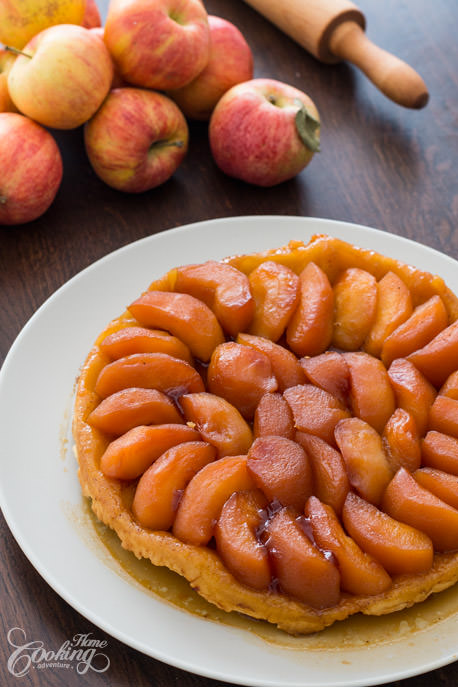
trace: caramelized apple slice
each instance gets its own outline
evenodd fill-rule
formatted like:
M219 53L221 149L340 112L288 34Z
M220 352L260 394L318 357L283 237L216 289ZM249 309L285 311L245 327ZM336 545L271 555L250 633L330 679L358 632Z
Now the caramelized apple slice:
M440 469L458 476L458 439L433 430L428 432L422 442L422 462L424 466Z
M213 535L214 528L226 500L235 492L254 489L255 486L247 469L247 456L227 456L211 463L202 468L191 480L185 490L176 515L173 527L173 534L186 543L197 545L206 545Z
M387 338L397 327L408 319L412 313L412 303L410 291L403 281L397 275L392 272L387 272L383 278L377 283L377 303L375 319L374 323L364 344L364 348L366 352L376 357L380 356L384 342Z
M368 272L359 268L347 268L334 285L334 298L335 302L334 315L334 324L332 344L339 349L350 351L354 351L360 348L367 337L374 321L376 311L377 295L377 286L376 279Z
M203 391L204 387L202 379L196 370L186 362L182 360L163 353L140 353L118 359L106 365L101 371L96 382L95 391L101 398L105 398L123 389L132 387L151 388L173 396L178 397L184 393L191 393Z
M417 306L410 317L396 328L384 342L381 354L381 359L387 368L392 361L398 358L403 358L427 344L441 331L448 325L448 317L446 309L440 296L436 295L421 305Z
M339 515L350 487L344 462L341 453L318 437L299 431L295 434L295 439L305 450L311 463L315 495L324 503L330 505Z
M429 429L437 431L458 438L458 400L453 399L446 396L438 395L435 400L430 409L429 418Z
M373 595L382 593L388 589L392 583L391 579L386 571L372 556L362 551L355 541L346 535L334 511L330 506L323 503L314 496L310 496L305 508L305 516L309 518L314 540L321 550L329 551L336 557L341 577L341 586L343 590L356 595Z
M277 501L286 506L292 506L299 511L303 510L306 501L312 492L312 473L308 457L301 446L295 442L281 436L268 436L255 439L248 453L247 467L255 485L260 488L270 502Z
M458 320L456 320L422 348L410 354L408 358L436 387L440 387L445 382L449 375L457 369L458 351Z
M201 301L188 294L160 291L148 291L129 306L128 310L140 324L147 327L165 329L185 343L189 348L194 356L205 362L209 360L215 347L224 341L224 335L214 313Z
M275 514L267 524L267 533L268 538L266 542L275 575L283 592L297 598L313 608L320 609L336 605L340 597L340 575L334 563L328 558L313 544L305 533L300 524L301 520L293 509L283 508Z
M331 444L335 444L334 433L335 427L339 421L350 416L349 411L330 393L309 384L288 388L284 393L284 397L288 403L293 413L295 428L301 431L316 435Z
M237 338L237 343L248 346L267 355L271 363L273 373L277 381L279 391L283 392L285 389L305 382L305 375L299 362L293 354L285 348L265 338L255 336L248 334L239 334Z
M344 405L349 404L350 378L349 369L346 360L342 354L334 351L327 351L319 355L311 357L304 357L299 361L309 381L313 384L332 394Z
M246 330L251 322L254 312L254 301L251 294L248 277L237 269L226 263L210 261L204 263L179 267L176 271L175 291L189 294L201 300L213 311L224 330L231 336L236 336L238 332Z
M225 399L237 408L245 418L252 419L259 401L265 393L276 391L278 386L269 357L265 353L235 342L226 342L218 346L212 354L207 373L207 385L210 392Z
M260 590L269 588L271 578L271 574L267 551L264 545L258 540L256 533L263 521L264 517L263 511L267 505L267 501L262 493L258 490L237 492L231 495L224 505L214 531L217 551L223 562L236 579L249 586Z
M439 395L446 396L455 400L458 400L458 370L454 371L456 372L451 373L444 383L439 392Z
M350 491L345 502L342 513L344 528L361 549L375 558L389 574L415 574L427 571L432 567L434 551L431 539L424 532L417 529L388 515Z
M224 399L206 392L188 394L181 397L180 402L186 420L197 428L203 439L216 447L219 457L230 455L246 454L253 441L251 429L237 409Z
M156 352L165 353L174 357L182 359L192 365L193 361L189 348L179 339L165 331L149 329L144 327L133 326L129 326L114 332L105 337L100 344L100 350L112 360L114 360L137 353L152 353Z
M381 433L386 423L395 410L395 398L387 372L381 361L364 352L354 352L343 354L349 368L350 382L350 398L352 410L355 415L369 424Z
M412 415L402 408L397 408L388 421L383 431L382 440L393 474L402 466L411 471L418 469L421 463L421 448L420 439L415 421Z
M385 489L392 477L392 471L383 448L381 436L369 424L358 418L354 417L340 421L335 429L335 437L343 458L350 484L356 489L363 498L373 504L378 505L382 498Z
M134 387L120 390L104 399L89 415L87 421L90 425L108 434L118 436L139 425L160 424L179 424L185 422L173 402L164 394L154 389L138 388Z
M178 424L165 424L163 425L152 425L135 427L111 442L101 457L100 468L106 476L126 480L134 479L143 473L160 455L173 446L188 441L200 441L199 433L186 425Z
M301 356L310 355L316 355L326 350L329 346L332 338L333 328L333 315L334 301L333 290L325 273L315 263L310 262L300 274L300 295L298 305L289 322L286 335L288 344L294 353Z
M255 313L249 330L251 334L269 339L275 342L281 337L297 305L299 297L299 278L289 267L269 260L260 265L249 274L249 281L255 304Z
M391 363L388 373L395 395L397 405L411 414L415 421L420 436L424 436L428 425L429 410L434 401L436 394L435 389L419 370L408 359L396 359Z
M413 476L420 485L454 508L458 510L458 475L453 475L441 470L425 467L414 472Z
M141 476L136 488L132 506L132 512L139 523L144 527L157 530L168 530L173 523L181 494L194 475L201 469L215 459L217 450L206 442L197 441L179 444L165 451Z
M288 404L281 394L277 393L267 393L261 399L256 409L254 418L253 431L255 437L273 435L282 436L290 439L294 439L294 431L293 416L291 410Z
M388 486L384 495L382 507L391 516L420 530L428 535L432 541L435 549L439 551L449 551L458 549L458 510L449 505L429 491L421 486L405 468L400 468Z

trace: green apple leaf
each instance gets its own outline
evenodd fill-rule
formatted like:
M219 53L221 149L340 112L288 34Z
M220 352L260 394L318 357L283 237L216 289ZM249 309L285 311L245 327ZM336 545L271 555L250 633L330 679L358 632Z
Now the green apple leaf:
M311 115L304 104L302 102L301 105L295 116L295 120L296 128L301 139L305 146L315 153L316 152L320 152L320 141L317 134L320 128L320 122Z

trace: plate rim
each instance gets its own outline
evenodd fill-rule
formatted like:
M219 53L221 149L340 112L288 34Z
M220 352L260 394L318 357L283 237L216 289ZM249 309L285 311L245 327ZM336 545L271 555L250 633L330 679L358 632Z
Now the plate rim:
M317 225L324 229L329 228L322 233L330 233L329 224L342 228L377 234L386 238L422 249L456 265L457 261L436 249L408 238L363 225L339 220L291 215L245 215L240 216L209 219L172 228L141 238L111 251L84 268L56 289L37 309L20 330L7 353L0 370L0 398L2 394L3 379L7 374L19 346L36 322L54 299L65 296L65 290L71 290L75 283L86 278L86 275L98 270L100 266L129 251L141 250L144 245L163 240L172 235L178 235L204 225L239 223L245 221L284 221L302 224L306 230L313 225ZM75 605L75 600L62 583L45 569L25 539L22 531L17 527L4 490L4 484L0 481L0 506L11 533L31 564L56 593L71 606L94 624L125 644L151 657L192 673L227 682L245 685L279 685L278 681L269 683L264 679L260 682L252 681L248 682L236 676L203 671L201 665L190 666L189 662L184 663L177 658L172 661L168 658L152 653L115 628L109 623L101 624L101 619L88 608L81 604ZM419 669L414 668L388 675L380 681L379 677L363 678L359 681L352 680L351 685L358 686L380 684L396 679L402 679L434 670L456 660L455 656L438 658L427 666ZM297 682L297 686L318 687L349 685L348 681L335 681L329 682ZM291 687L296 683L288 682Z

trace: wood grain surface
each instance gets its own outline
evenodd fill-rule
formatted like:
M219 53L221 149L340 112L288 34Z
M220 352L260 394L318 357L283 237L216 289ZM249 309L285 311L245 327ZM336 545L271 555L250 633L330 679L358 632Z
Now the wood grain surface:
M135 240L182 224L218 217L255 214L282 214L330 218L364 224L418 241L458 259L458 137L458 46L456 35L458 4L450 0L362 0L359 4L367 18L367 32L373 41L407 61L422 75L430 91L430 103L421 111L406 110L389 101L356 69L345 64L330 66L319 63L241 0L206 0L207 11L233 21L244 33L254 52L256 76L278 78L307 92L314 100L322 116L322 151L297 178L269 190L253 187L224 176L211 161L206 124L191 124L190 152L174 178L158 189L139 196L123 194L110 189L95 177L84 154L81 130L55 133L64 161L64 180L53 205L41 219L27 225L0 229L0 364L26 321L55 290L83 268L108 253ZM19 680L6 671L11 648L5 638L10 627L19 626L52 648L78 633L92 632L100 637L100 631L63 601L34 570L18 546L2 518L0 525L1 540L0 573L1 622L0 637L0 685L36 687L122 685L165 687L210 687L221 683L177 670L143 655L109 637L110 671L79 676L56 670L33 671ZM403 687L454 687L458 682L458 662L431 673L402 681ZM105 16L109 0L98 0Z

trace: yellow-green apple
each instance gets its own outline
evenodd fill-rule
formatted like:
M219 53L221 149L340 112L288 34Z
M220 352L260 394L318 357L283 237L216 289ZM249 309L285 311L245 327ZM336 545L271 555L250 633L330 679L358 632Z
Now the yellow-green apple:
M84 15L82 20L81 25L86 28L94 28L102 26L101 16L97 5L95 0L87 0Z
M11 99L8 88L7 82L8 74L16 58L12 53L1 48L0 49L0 112L17 112L17 109Z
M0 0L0 42L6 45L21 49L39 32L53 25L68 23L73 24L81 24L83 19L87 0Z
M51 134L41 126L21 114L8 112L0 113L0 157L1 163L0 186L0 225L13 225L29 222L41 216L53 202L61 182L63 169L61 156L57 145Z
M190 83L180 89L168 92L187 117L198 120L208 120L217 102L228 89L239 83L252 79L253 75L253 57L251 49L241 32L233 23L217 16L209 15L208 20L210 32L210 54L208 63L196 78Z
M122 77L130 84L147 88L162 90L176 89L192 81L208 62L209 54L209 31L206 10L200 0L111 0L105 25L105 41Z
M112 90L100 109L85 126L84 134L85 146L89 160L97 176L113 188L132 193L138 193L154 188L169 179L182 161L187 151L188 141L188 128L184 116L174 102L163 94L150 90L129 87Z
M89 119L99 107L110 89L113 76L113 64L109 53L104 43L88 29L75 25L63 24L51 27L39 33L28 43L11 68L8 78L9 93L14 103L21 112L45 126L60 129L70 129L78 127Z
M235 86L225 93L217 104L210 119L209 130L210 145L214 160L220 169L228 175L259 186L273 186L295 176L307 165L319 149L320 121L316 106L308 95L290 85L271 79L254 79Z

